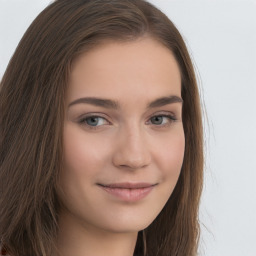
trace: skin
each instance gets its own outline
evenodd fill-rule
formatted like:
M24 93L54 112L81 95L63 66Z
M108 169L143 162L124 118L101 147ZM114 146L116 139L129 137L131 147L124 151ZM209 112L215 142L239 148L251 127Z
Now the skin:
M131 42L107 42L81 55L73 62L66 102L66 117L64 125L64 167L60 176L60 183L59 196L63 204L63 208L60 215L60 230L58 238L58 247L62 256L74 255L79 256L132 256L134 251L138 232L150 225L163 208L171 194L177 182L183 161L185 142L182 120L182 102L171 103L147 109L148 104L159 98L170 96L176 96L181 98L181 78L178 66L170 50L147 36ZM146 182L155 185L149 194L140 200L132 202L123 200L108 193L97 184L121 183L119 182ZM73 103L82 97L94 97L114 100L121 106L117 109L108 108L87 103ZM89 119L91 114L100 118ZM168 114L172 117L162 117Z

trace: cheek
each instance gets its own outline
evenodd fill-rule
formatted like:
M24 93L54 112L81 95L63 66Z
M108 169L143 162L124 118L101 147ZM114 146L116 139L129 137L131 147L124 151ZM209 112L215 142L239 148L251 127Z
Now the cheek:
M171 184L176 184L178 177L180 173L183 161L184 155L185 145L185 141L184 134L183 130L180 130L176 133L170 134L170 136L166 136L158 146L155 150L155 160L159 168L162 172L162 178L166 181L173 183Z
M64 169L72 171L72 175L80 175L89 176L94 175L101 169L104 164L106 156L106 149L101 145L105 145L99 140L95 140L94 136L86 136L86 133L80 128L74 127L68 124L64 130L64 139L63 137L64 145Z
M107 146L103 147L100 139L95 139L95 137L84 132L84 130L71 123L67 123L64 128L63 137L63 145L64 151L63 168L60 174L59 195L64 204L71 209L75 209L82 204L79 200L81 200L81 195L90 195L92 189L100 176L108 158L107 151L108 153ZM85 201L89 199L82 197Z

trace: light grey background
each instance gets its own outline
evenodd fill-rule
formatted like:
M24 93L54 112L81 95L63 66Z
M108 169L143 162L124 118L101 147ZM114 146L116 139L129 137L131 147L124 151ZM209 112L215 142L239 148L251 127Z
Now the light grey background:
M205 171L205 182L200 213L202 232L200 243L200 256L256 256L256 250L256 99L256 1L242 0L169 0L151 0L151 2L164 11L176 25L184 37L196 68L197 75L201 90L202 99L204 99L208 120L205 119L206 166ZM41 10L49 4L50 0L0 0L0 76L1 78L10 58L27 27Z

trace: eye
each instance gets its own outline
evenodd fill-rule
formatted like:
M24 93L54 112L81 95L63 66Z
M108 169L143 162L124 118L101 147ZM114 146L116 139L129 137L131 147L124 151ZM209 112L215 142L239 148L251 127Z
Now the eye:
M98 129L102 126L104 125L108 125L111 123L105 118L100 116L94 115L90 115L92 116L87 116L80 119L79 122L80 125L84 126L89 129ZM152 116L148 122L150 123L148 124L152 124L159 127L159 128L169 126L175 121L177 120L174 115L168 114L160 114L158 115Z
M160 126L167 126L171 124L173 122L177 120L173 115L167 114L163 114L165 115L156 115L150 118L150 122L155 125Z
M89 117L85 117L80 120L79 121L80 124L83 125L87 126L90 129L96 129L100 126L107 124L109 124L109 123L105 118L98 116L87 116Z

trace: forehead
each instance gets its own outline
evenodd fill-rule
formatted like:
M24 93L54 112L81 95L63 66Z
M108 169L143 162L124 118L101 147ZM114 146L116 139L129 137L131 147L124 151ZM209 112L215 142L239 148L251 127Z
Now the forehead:
M72 64L68 90L68 96L69 100L73 100L82 96L87 96L92 97L96 96L105 97L117 97L133 95L144 97L155 98L160 97L164 94L171 95L169 94L181 95L181 77L178 65L171 51L160 43L150 38L141 38L137 40L126 42L116 42L112 41L101 44L76 58Z

